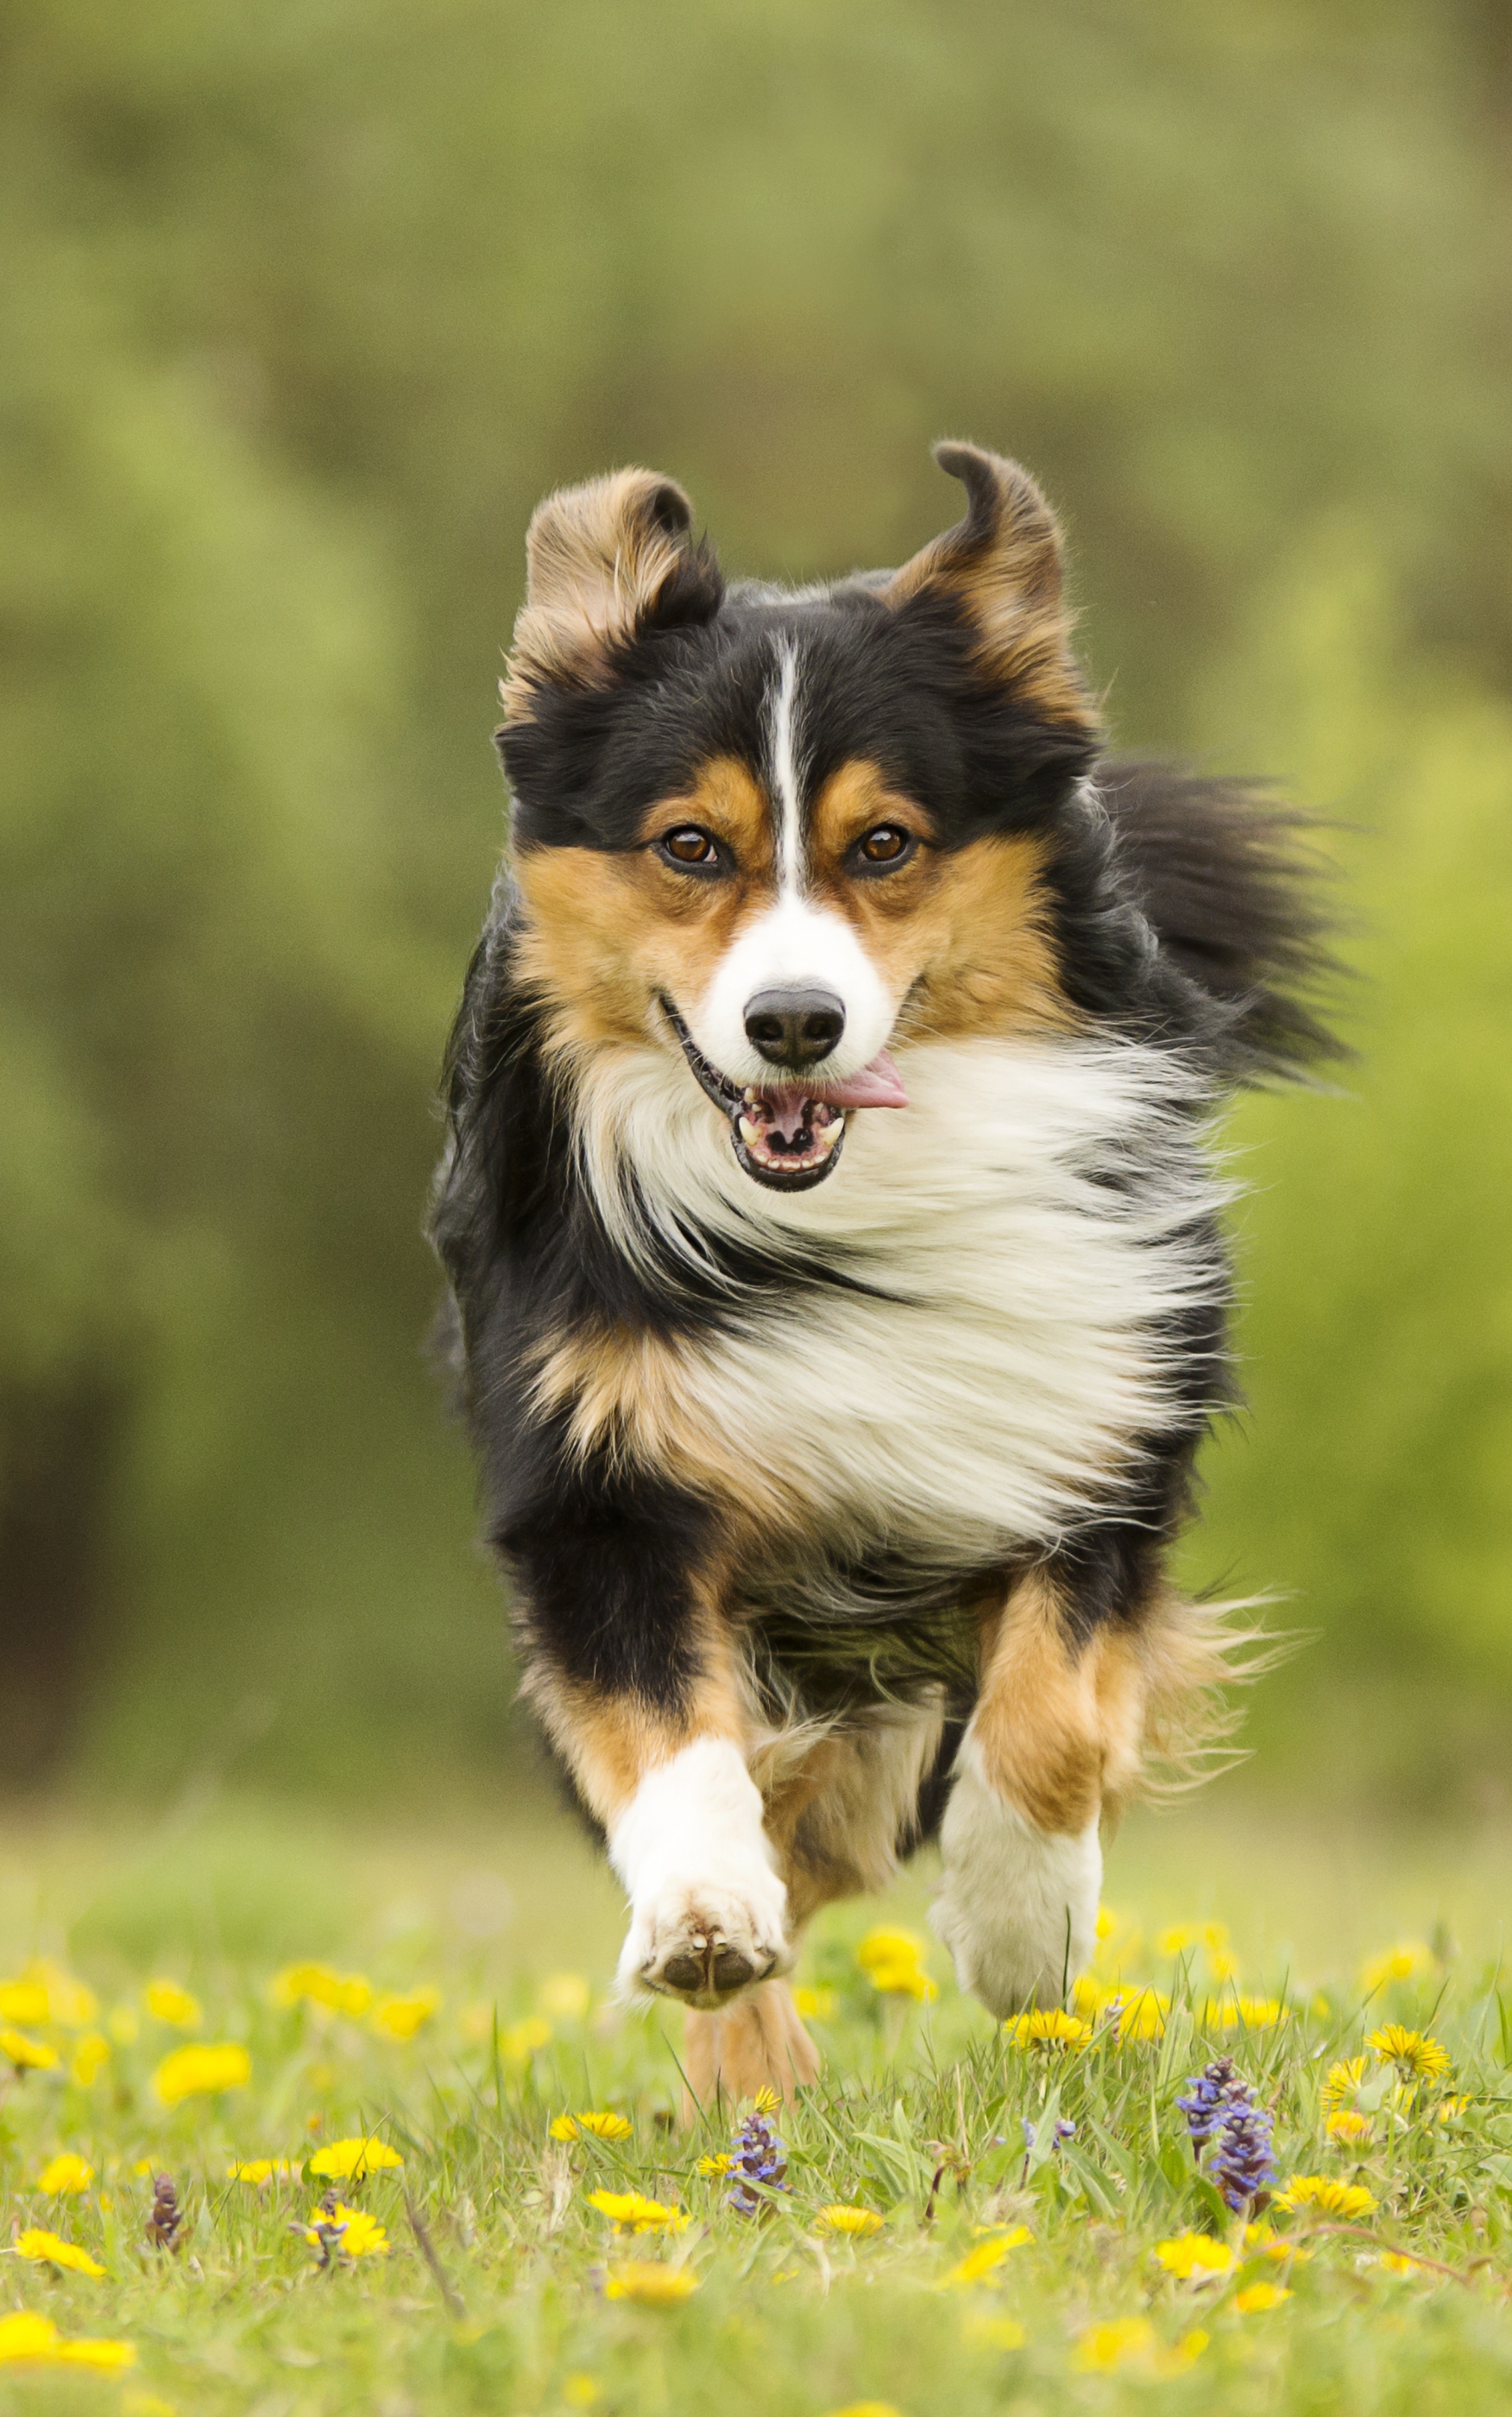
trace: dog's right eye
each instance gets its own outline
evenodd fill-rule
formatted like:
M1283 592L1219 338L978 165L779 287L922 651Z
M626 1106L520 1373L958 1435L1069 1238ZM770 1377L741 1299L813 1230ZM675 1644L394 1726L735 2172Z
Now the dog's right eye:
M697 826L679 826L664 834L658 845L664 858L678 868L707 872L717 869L720 861L719 846L707 831Z

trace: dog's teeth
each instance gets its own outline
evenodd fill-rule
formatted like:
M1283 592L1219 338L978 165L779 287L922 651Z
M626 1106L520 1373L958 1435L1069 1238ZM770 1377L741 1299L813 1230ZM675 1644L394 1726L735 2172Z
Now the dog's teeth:
M760 1146L764 1137L762 1128L747 1117L742 1116L738 1120L739 1131L748 1147L754 1149Z
M832 1148L843 1129L843 1119L838 1117L832 1124L816 1126L816 1137L823 1149L826 1152Z

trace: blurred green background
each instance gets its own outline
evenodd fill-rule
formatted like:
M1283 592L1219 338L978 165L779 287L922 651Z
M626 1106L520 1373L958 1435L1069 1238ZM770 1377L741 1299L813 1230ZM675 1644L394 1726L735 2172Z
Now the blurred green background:
M548 9L510 0L32 0L0 16L0 1780L150 1795L239 1782L431 1804L541 1784L514 1724L496 1584L475 1552L471 1471L422 1357L436 1277L420 1238L440 1050L503 830L490 729L532 504L552 484L640 459L684 480L732 569L797 579L900 559L955 514L928 441L962 433L1025 457L1068 521L1085 644L1120 741L1279 776L1336 821L1357 927L1348 1024L1362 1055L1335 1095L1260 1100L1234 1117L1250 1417L1216 1447L1193 1578L1292 1598L1274 1617L1317 1638L1256 1694L1250 1785L1294 1800L1496 1815L1512 1748L1512 20L1499 0L1094 0L1045 9L1003 0L560 0Z

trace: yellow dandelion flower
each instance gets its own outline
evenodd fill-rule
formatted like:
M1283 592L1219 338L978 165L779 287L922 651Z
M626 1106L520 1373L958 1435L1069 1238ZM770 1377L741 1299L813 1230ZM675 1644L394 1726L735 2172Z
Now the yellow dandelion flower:
M1157 2347L1155 2329L1145 2318L1129 2318L1111 2320L1088 2328L1080 2339L1074 2364L1082 2372L1108 2372L1151 2357Z
M268 1992L272 2004L287 2011L304 2002L359 2019L371 2004L373 1993L370 1983L362 1975L340 1975L329 1967L315 1961L305 1961L287 1966L273 1977Z
M299 2167L289 2160L264 2158L233 2163L226 2169L227 2180L262 2187L273 2180L291 2181L297 2175Z
M1020 2226L981 2241L944 2279L943 2288L969 2288L989 2278L1011 2251L1031 2240L1033 2236L1027 2227Z
M1021 2049L1080 2049L1085 2047L1095 2036L1090 2023L1060 2009L1040 2009L1012 2018L1004 2025L1004 2030L1013 2045Z
M829 2413L831 2417L902 2417L894 2405L874 2400L864 2400L849 2404L839 2409Z
M1367 1991L1372 1993L1391 1984L1410 1982L1434 1971L1437 1961L1430 1948L1421 1940L1404 1941L1368 1959L1362 1968L1361 1984Z
M1452 2123L1461 2120L1469 2108L1472 2102L1468 2095L1456 2095L1444 2098L1435 2110L1435 2120L1441 2123Z
M1326 2134L1330 2140L1345 2145L1353 2145L1369 2138L1372 2129L1371 2118L1358 2110L1343 2109L1328 2115L1325 2125Z
M340 2232L339 2248L341 2256L353 2259L370 2256L388 2256L391 2247L385 2227L362 2210L351 2208L339 2201L332 2216L319 2218L320 2223L338 2227ZM322 2234L313 2222L304 2236L312 2246L322 2247Z
M687 2300L699 2287L699 2279L687 2266L673 2267L650 2261L627 2260L610 2268L603 2288L607 2298L630 2300L646 2305L673 2306Z
M1400 2025L1391 2023L1368 2034L1366 2045L1381 2061L1393 2063L1403 2079L1436 2079L1448 2071L1450 2059L1440 2041Z
M190 2096L215 2094L248 2085L250 2077L250 2060L247 2049L237 2042L210 2045L186 2045L171 2052L159 2064L154 2076L154 2087L162 2104L173 2108Z
M1299 2211L1311 2210L1319 2213L1353 2220L1375 2211L1377 2202L1371 2193L1362 2185L1347 2183L1322 2175L1293 2177L1284 2189L1276 2195L1273 2204L1279 2208Z
M1188 2231L1157 2244L1154 2254L1166 2272L1179 2281L1206 2280L1231 2271L1233 2261L1232 2253L1224 2243L1205 2234Z
M1289 2018L1287 2009L1276 1999L1240 1996L1237 2001L1238 2019L1243 2028L1253 2030L1273 2028Z
M18 2014L8 2017L19 2021L48 2021L65 2029L83 2029L95 2023L98 2003L94 1992L62 1968L48 1958L33 1958L26 1964L18 1985L41 1992L45 2011L33 2016Z
M850 2204L837 2204L822 2208L816 2220L819 2227L829 2232L854 2237L866 2237L883 2230L883 2217L871 2210Z
M1121 1925L1121 1918L1105 1905L1099 1903L1095 1924L1095 1938L1099 1946L1104 1945L1114 1935Z
M591 2002L591 1986L583 1976L570 1972L560 1972L547 1976L538 1992L538 2004L543 2014L554 2019L570 2022L580 2022L587 2015Z
M937 1985L928 1973L923 1961L927 1943L912 1932L884 1925L869 1932L857 1948L856 1960L880 1994L908 1995L923 2002L938 1996Z
M1323 2087L1322 2096L1324 2108L1337 2108L1357 2091L1365 2077L1368 2060L1362 2055L1352 2059L1335 2061L1330 2066Z
M37 2188L44 2195L53 2197L84 2192L95 2179L95 2168L78 2152L66 2151L56 2155L46 2164L38 2177Z
M111 2053L110 2042L98 2030L83 2033L76 2043L69 2063L69 2077L77 2087L89 2088L109 2062Z
M770 2086L762 2086L755 2091L752 2103L754 2111L762 2116L777 2113L780 2103L778 2091Z
M704 2179L717 2179L728 2174L733 2164L733 2157L729 2152L702 2156L697 2163L696 2171Z
M380 1999L371 2014L370 2027L381 2034L397 2041L408 2041L439 2011L443 2003L442 1992L432 1985L406 1995L389 1994Z
M620 2141L633 2136L633 2123L621 2114L611 2111L580 2111L574 2116L565 2115L553 2120L549 2128L551 2136L560 2140L568 2140L586 2136L608 2141Z
M1114 1992L1107 2001L1106 2010L1113 2016L1115 2035L1119 2042L1149 2042L1163 2038L1171 2003L1170 1997L1146 1986L1127 1993Z
M317 2151L309 2160L310 2173L329 2180L362 2180L374 2171L401 2168L404 2160L390 2145L374 2136L343 2137Z
M0 1984L0 2019L7 2023L35 2026L47 2023L51 2018L51 2005L47 1989L38 1983L16 1981Z
M1381 2267L1397 2275L1407 2276L1418 2274L1431 2275L1432 2270L1426 2267L1417 2259L1405 2253L1390 2251L1382 2251L1376 2261Z
M505 2061L513 2065L522 2065L538 2050L549 2044L552 2036L552 2025L540 2016L527 2016L512 2025L502 2028L498 2035L500 2055Z
M173 2027L190 2029L202 2023L203 2014L199 2000L178 1983L167 1978L158 1978L149 1982L144 1992L144 2001L147 2011L155 2019Z
M687 2215L677 2205L649 2198L636 2192L615 2193L599 2190L588 2194L588 2203L621 2227L638 2231L659 2229L682 2231L689 2221Z
M793 1991L794 2007L800 2017L809 2020L826 2020L832 2018L836 2013L837 1999L835 1989L829 1987L802 1985Z
M583 2409L593 2406L602 2395L601 2389L596 2379L580 2371L570 2372L564 2377L561 2389L563 2400L569 2408Z
M1252 2254L1262 2255L1275 2262L1308 2262L1313 2253L1293 2239L1278 2237L1267 2222L1251 2222L1246 2226L1244 2237L1247 2249Z
M15 2254L29 2261L50 2264L57 2268L98 2278L106 2274L107 2269L81 2247L44 2228L31 2227L18 2233L13 2245Z
M62 2337L52 2319L30 2311L20 2311L0 2318L0 2364L19 2365L74 2365L104 2371L119 2371L136 2363L135 2346L118 2340Z
M1269 2282L1260 2281L1243 2288L1234 2294L1232 2304L1241 2314L1262 2313L1274 2309L1293 2296L1288 2288Z
M0 2026L0 2059L9 2062L19 2074L27 2069L46 2070L55 2068L59 2060L57 2053L53 2048L37 2041L11 2026Z

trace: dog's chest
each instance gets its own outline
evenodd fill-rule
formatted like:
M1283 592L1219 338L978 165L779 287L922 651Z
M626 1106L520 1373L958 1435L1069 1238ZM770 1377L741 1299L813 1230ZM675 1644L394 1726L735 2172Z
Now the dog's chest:
M854 1557L892 1551L938 1565L965 1565L1025 1543L1054 1542L1070 1519L1114 1497L1133 1444L1169 1419L1181 1314L1217 1279L1207 1222L1213 1189L1168 1108L1172 1072L1148 1052L1005 1051L976 1046L910 1053L910 1110L855 1117L838 1175L817 1192L759 1210L794 1272L737 1296L714 1326L684 1347L643 1437L654 1459L668 1446L683 1454L687 1475L725 1495L737 1489L756 1519ZM753 1204L716 1124L705 1149L688 1152L703 1219L750 1233ZM840 1283L816 1281L821 1257L843 1274Z

